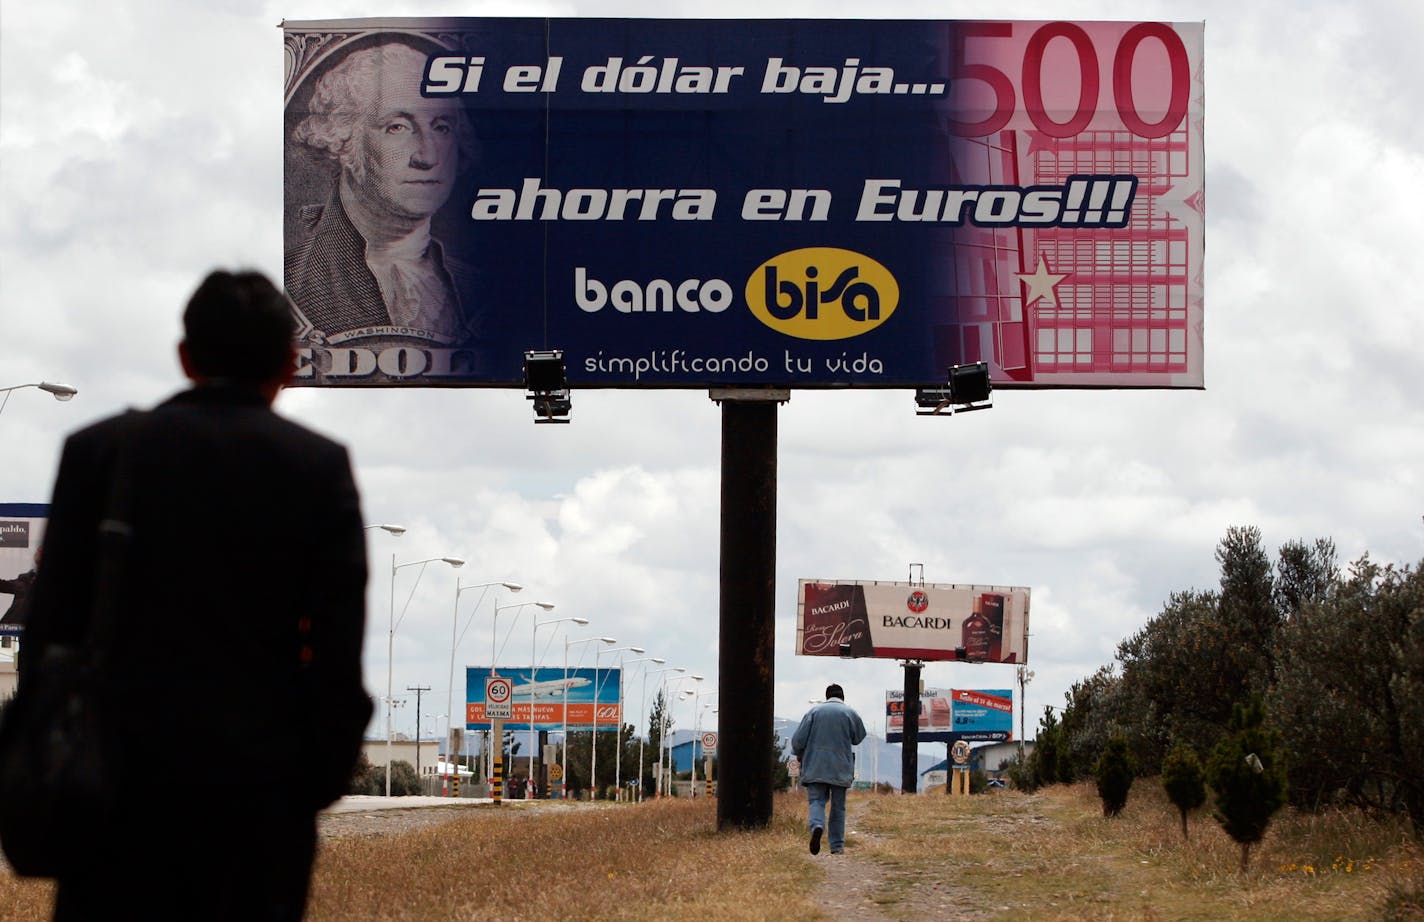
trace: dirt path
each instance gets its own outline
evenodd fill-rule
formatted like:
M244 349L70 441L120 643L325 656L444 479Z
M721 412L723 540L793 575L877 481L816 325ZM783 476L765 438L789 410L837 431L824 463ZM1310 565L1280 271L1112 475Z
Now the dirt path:
M829 919L845 919L857 922L906 922L910 920L945 920L949 922L966 922L987 918L990 914L975 907L971 891L944 881L903 877L892 867L877 860L877 844L882 837L858 827L870 802L852 799L848 804L846 852L833 856L823 850L819 856L806 855L806 860L816 863L824 872L824 877L813 892L813 898Z

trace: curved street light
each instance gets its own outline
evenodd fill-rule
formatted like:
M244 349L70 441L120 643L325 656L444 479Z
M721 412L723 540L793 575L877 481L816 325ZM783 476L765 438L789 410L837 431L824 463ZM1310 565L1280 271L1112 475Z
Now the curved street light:
M675 686L683 680L690 679L699 682L704 681L704 676L697 674L688 674L664 678L664 699L665 705L662 717L663 727L660 736L660 752L659 757L661 793L666 794L670 779L661 777L664 771L670 776L672 767L671 746L667 738L668 726L672 703L669 697L670 687ZM667 763L665 768L663 761L663 750L667 752Z
M615 638L602 636L593 636L576 640L566 638L564 662L564 677L567 685L569 668L568 663L568 651L570 647L596 641L609 645L617 642ZM564 704L563 749L562 771L564 779L564 796L567 797L568 783L568 700L566 691ZM593 704L595 717L597 709L597 685L593 697ZM595 667L595 681L597 677L597 671Z
M498 676L497 666L498 652L496 648L497 638L497 620L500 612L514 610L517 625L518 610L533 606L549 611L555 608L554 603L538 601L505 606L495 605L492 621L492 653L490 669L490 676ZM499 752L501 766L503 762L503 742L504 718L491 718L491 742L487 778L493 783L494 753ZM501 802L503 796L495 796L495 803ZM507 634L505 643L507 644L509 635ZM510 635L514 629L511 624Z
M601 651L595 648L595 685L593 719L593 734L591 738L591 757L590 782L593 793L592 799L597 800L596 769L596 736L598 724L598 701L601 690L602 682L599 678L597 662L602 652L615 653L629 652L646 653L646 649L636 646L627 646L608 651ZM618 725L621 729L622 716L621 711L621 691L622 671L620 667L619 674L619 710Z
M67 385L49 382L40 382L38 383L30 383L0 388L0 393L4 393L4 398L0 402L0 413L4 410L12 391L29 387L34 387L51 394L55 399L62 402L70 400L78 393L77 389Z
M407 530L404 526L393 524L369 524L363 526L363 530L378 529L382 530L396 537L402 536Z
M517 583L498 581L461 586L457 577L457 587L455 595L452 622L452 640L448 680L447 709L451 719L446 729L452 732L456 724L456 712L453 707L454 687L454 667L458 642L458 609L461 592L473 589L487 589L498 585L516 593L522 590L523 586ZM447 742L447 756L451 754L453 748L453 732ZM483 598L483 593L471 613L471 619ZM459 722L459 726L463 729L467 721L463 717ZM462 702L462 713L466 710ZM455 760L447 758L447 762Z
M616 735L615 758L615 787L621 797L622 790L621 783L621 726L624 721L621 713ZM647 656L628 660L620 660L620 681L619 698L620 706L624 698L622 688L623 675L621 667L638 662L649 662L661 665L666 663L665 658ZM639 785L641 788L641 745L640 743ZM648 666L644 666L644 683L646 683L646 677Z
M652 728L647 699L646 686L649 671L645 666L643 681L642 695L644 732L640 740L639 765L639 803L645 799L641 774L644 758L644 741L650 738ZM661 670L653 670L654 674L662 674L670 672L686 673L686 667L669 667ZM661 772L661 737L660 735L659 756L659 777ZM657 792L661 777L655 785L655 792ZM664 710L667 706L664 695Z
M421 567L410 593L402 610L401 621L426 567L430 562L442 561L454 568L462 567L465 562L463 558L453 557L433 557L397 565L394 553L392 559L390 595L390 609L388 627L388 674L387 678L385 796L391 796L392 723L391 705L393 670L393 640L395 630L399 623L395 616L395 583L397 570L416 565Z
M535 619L531 632L531 665L530 680L531 686L537 681L538 660L536 659L537 641L537 630L540 626L570 622L582 626L589 624L588 618L572 616L542 621ZM530 697L529 738L530 762L530 776L527 790L533 792L535 787L534 778L534 767L536 748L534 721L534 695L531 688ZM561 691L564 696L564 707L567 708L567 686ZM534 793L529 797L533 799Z

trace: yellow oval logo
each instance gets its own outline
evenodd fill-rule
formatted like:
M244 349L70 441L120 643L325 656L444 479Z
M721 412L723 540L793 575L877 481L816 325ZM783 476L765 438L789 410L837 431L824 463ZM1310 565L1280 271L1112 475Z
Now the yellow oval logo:
M885 267L870 257L841 248L817 247L787 251L761 264L748 280L744 292L752 313L767 326L789 336L810 340L838 340L852 338L874 329L891 316L898 304L899 288L896 279Z

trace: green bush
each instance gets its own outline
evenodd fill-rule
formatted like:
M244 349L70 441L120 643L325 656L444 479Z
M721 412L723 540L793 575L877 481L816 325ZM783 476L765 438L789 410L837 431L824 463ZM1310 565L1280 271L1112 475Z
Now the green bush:
M1206 795L1204 769L1195 751L1183 741L1177 740L1164 759L1162 767L1162 783L1169 799L1179 809L1184 840L1188 838L1188 813L1205 803Z
M1094 775L1102 804L1104 816L1112 817L1120 814L1126 804L1135 774L1135 766L1125 737L1119 732L1114 732L1094 767Z
M1286 776L1280 734L1264 725L1264 707L1259 695L1253 695L1249 703L1235 705L1227 737L1216 746L1208 763L1208 778L1214 793L1215 817L1229 835L1242 846L1241 871L1247 870L1251 845L1261 840L1273 815L1284 804L1286 797Z

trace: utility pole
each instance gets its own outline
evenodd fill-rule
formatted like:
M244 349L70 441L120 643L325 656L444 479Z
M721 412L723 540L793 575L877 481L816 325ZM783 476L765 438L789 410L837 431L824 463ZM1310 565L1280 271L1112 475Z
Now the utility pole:
M420 773L420 761L421 739L420 727L421 709L421 694L432 689L427 686L416 686L414 687L407 687L407 691L414 691L417 696L415 745L416 749L416 760L415 764L418 785L421 785L420 790L424 791L423 782Z
M918 725L920 702L922 661L905 661L901 664L904 670L903 696L904 712L902 738L902 778L901 789L903 794L915 794L918 789Z

